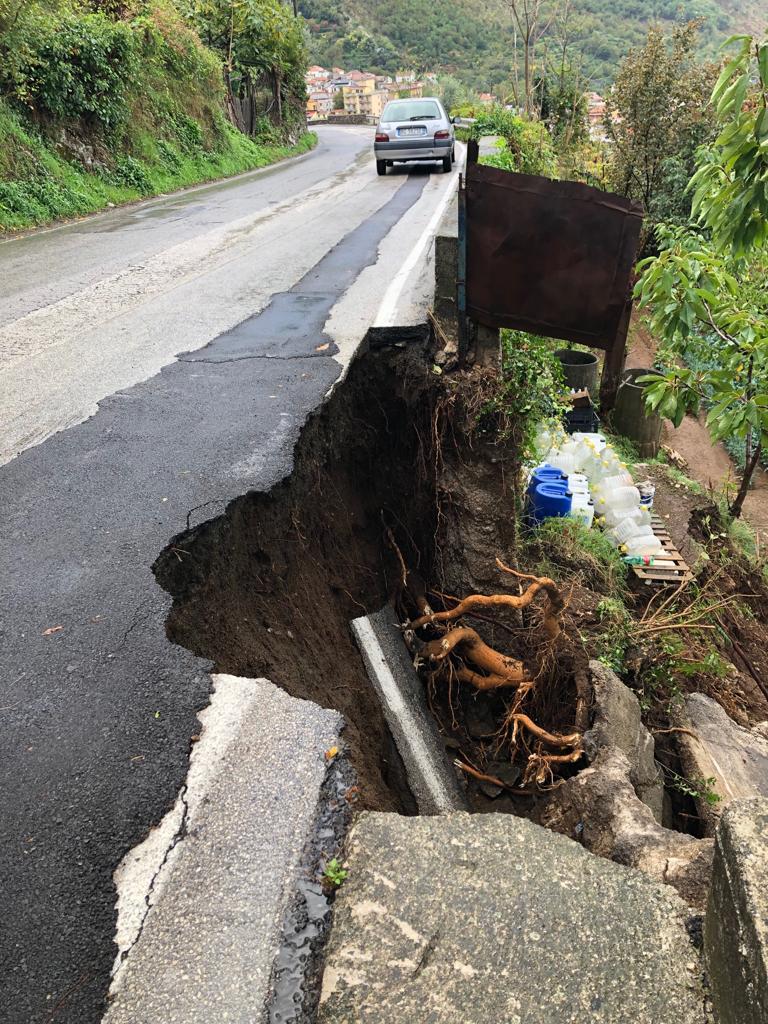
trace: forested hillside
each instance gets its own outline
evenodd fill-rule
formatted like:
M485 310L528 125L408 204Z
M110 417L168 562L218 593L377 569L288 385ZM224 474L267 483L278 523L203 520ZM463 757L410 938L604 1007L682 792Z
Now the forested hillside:
M453 73L477 90L501 89L509 76L513 50L512 16L505 0L299 0L299 8L310 24L312 59L323 65L358 66L389 71L409 63L421 68ZM761 31L768 23L768 0L571 0L568 27L571 56L586 77L599 86L612 79L617 64L630 47L642 43L649 23L655 19L667 24L701 17L704 21L700 35L703 52L714 53L718 43L730 33L745 28ZM542 44L552 55L560 48L554 23ZM566 0L550 0L563 10Z

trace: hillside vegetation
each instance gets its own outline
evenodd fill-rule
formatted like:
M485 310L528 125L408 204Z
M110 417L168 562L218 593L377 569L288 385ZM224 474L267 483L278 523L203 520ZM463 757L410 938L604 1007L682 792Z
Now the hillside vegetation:
M492 88L503 94L513 61L512 21L507 0L377 0L374 4L356 0L300 0L299 7L311 27L311 58L324 65L361 66L389 71L405 65L455 74L472 87L482 91ZM584 76L600 87L613 78L617 65L630 47L642 45L649 25L655 19L668 26L695 18L705 19L700 35L702 52L713 54L719 41L731 32L744 28L763 29L768 21L768 9L762 0L744 4L731 0L572 0L568 28L572 58ZM554 57L559 48L554 27L542 43Z
M227 112L243 88L235 67L226 67L219 52L204 44L186 16L168 0L148 0L126 7L99 4L98 8L69 0L56 7L17 0L0 0L0 229L15 229L90 212L102 207L255 168L308 148L312 143L293 103L283 101L281 117L259 115L249 136L235 128ZM294 77L302 78L305 57L302 49L295 58ZM261 6L278 8L284 11L278 0L269 0Z

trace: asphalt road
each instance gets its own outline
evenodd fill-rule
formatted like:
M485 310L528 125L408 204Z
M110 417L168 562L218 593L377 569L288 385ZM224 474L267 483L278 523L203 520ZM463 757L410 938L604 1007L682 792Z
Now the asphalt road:
M0 778L2 786L0 869L0 1017L8 1024L99 1021L115 952L115 867L172 805L186 774L191 737L200 729L196 714L210 699L210 666L168 642L163 627L170 603L151 575L151 564L175 533L222 512L229 501L249 490L269 488L290 472L292 447L306 418L324 399L372 322L401 323L422 319L429 285L427 246L456 177L405 171L377 180L370 156L369 129L324 129L317 151L293 163L0 244L0 343L2 450L0 473L0 645Z

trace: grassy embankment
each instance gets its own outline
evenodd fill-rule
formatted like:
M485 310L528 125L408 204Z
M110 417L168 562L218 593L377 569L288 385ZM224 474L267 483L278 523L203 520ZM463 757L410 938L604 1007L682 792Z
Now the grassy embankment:
M264 118L254 139L238 132L225 116L221 62L183 21L169 0L154 0L119 22L77 8L40 18L38 26L29 25L31 39L0 91L0 232L19 230L65 218L80 216L100 209L254 169L311 149L317 137L295 130L289 140Z

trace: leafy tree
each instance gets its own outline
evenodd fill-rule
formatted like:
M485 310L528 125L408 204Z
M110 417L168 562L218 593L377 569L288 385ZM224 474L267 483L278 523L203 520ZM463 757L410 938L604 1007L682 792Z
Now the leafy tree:
M232 97L255 101L260 88L266 81L272 93L270 108L274 121L278 126L299 118L304 108L307 56L302 23L281 0L187 0L185 12L205 43L219 53L222 58L230 117L237 126L244 129Z
M570 67L565 67L560 73L540 79L535 86L540 99L540 116L559 148L582 144L588 136L587 99L577 74Z
M450 75L444 75L439 78L437 90L437 94L442 101L447 111L451 112L455 109L463 105L471 102L473 98L470 90L465 84L455 77Z
M739 517L753 475L763 451L768 449L768 293L764 287L768 269L768 235L764 223L765 198L755 192L768 182L768 163L764 155L768 124L766 109L766 83L768 79L768 45L742 39L737 57L726 65L713 92L716 116L723 128L713 146L701 150L691 184L696 190L695 208L711 235L685 228L660 229L661 254L639 264L643 275L635 292L652 313L651 326L664 342L659 358L670 368L648 377L647 402L679 425L687 411L697 412L702 402L709 405L707 424L715 441L734 437L744 444L745 470L730 512Z
M631 50L620 66L614 87L606 96L605 131L612 145L613 156L608 168L608 187L642 203L651 225L663 210L667 216L679 223L688 220L690 199L676 187L676 203L670 208L669 198L670 180L679 181L681 165L686 181L693 171L696 149L711 136L710 120L705 113L715 74L715 67L698 61L694 51L700 23L692 21L674 29L669 43L659 25L650 27L644 47Z
M722 130L703 160L691 183L694 193L693 208L700 221L710 229L718 245L732 248L734 256L743 256L754 247L763 246L768 242L768 40L759 43L748 36L734 36L723 45L736 44L736 53L724 66L713 91L712 100Z
M551 27L557 12L556 0L505 0L507 6L511 15L515 31L515 81L518 77L516 63L518 34L522 51L522 95L518 100L528 118L534 115L535 108L535 90L534 85L538 47L542 39Z

